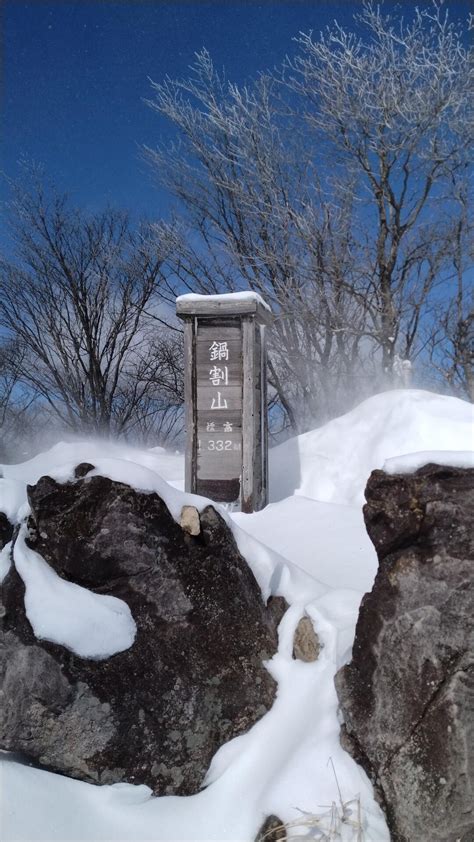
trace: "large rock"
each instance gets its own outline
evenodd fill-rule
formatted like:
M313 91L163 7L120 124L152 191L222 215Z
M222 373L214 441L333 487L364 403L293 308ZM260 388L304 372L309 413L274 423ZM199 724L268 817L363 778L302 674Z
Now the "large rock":
M87 781L105 783L123 781L147 783L157 793L189 794L199 789L213 753L223 743L250 728L272 704L275 685L262 663L277 650L277 615L264 607L258 586L223 519L209 506L200 516L200 534L193 538L174 521L163 501L156 494L138 493L126 485L96 475L60 485L47 476L28 489L32 513L29 522L29 543L63 578L101 594L110 594L127 602L139 630L132 648L104 660L85 660L60 645L37 640L25 615L23 582L13 566L5 581L5 628L0 655L4 692L0 747L21 752L44 766Z
M351 663L338 672L336 684L345 723L342 742L367 769L384 804L394 842L474 842L474 737L473 572L474 471L429 465L410 475L389 476L380 471L373 471L366 489L365 524L379 556L379 568L372 591L364 597L360 609Z

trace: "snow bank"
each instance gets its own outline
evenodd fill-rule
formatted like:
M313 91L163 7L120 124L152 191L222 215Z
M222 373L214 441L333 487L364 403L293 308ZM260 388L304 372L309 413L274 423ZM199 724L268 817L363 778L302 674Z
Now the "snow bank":
M270 500L277 501L296 493L320 501L348 504L362 504L364 500L363 491L372 469L382 468L388 459L422 451L444 451L447 459L457 459L456 455L447 456L447 451L471 451L474 446L472 405L459 399L418 390L398 390L380 394L370 398L345 415L319 428L289 440L270 451Z
M58 576L39 554L30 549L25 542L27 531L24 524L20 530L14 546L14 563L25 585L25 611L36 637L65 646L83 658L103 659L129 648L136 637L136 626L127 603L115 597L96 594L76 584L67 581Z
M327 589L345 587L363 593L371 588L378 564L375 550L366 532L361 506L344 506L333 503L323 503L301 496L293 496L268 506L260 512L252 514L233 513L232 518L244 531L284 557ZM244 546L241 551L244 556L250 556Z
M26 492L25 483L18 479L14 479L9 477L3 478L0 471L0 512L3 512L11 523L16 524L19 510L26 500Z
M460 468L474 468L474 451L422 451L417 453L413 453L389 459L383 464L383 469L387 474L411 473L428 464L445 465Z
M132 447L125 444L99 440L60 442L46 452L37 455L28 461L14 465L0 465L0 511L4 511L11 522L17 521L22 507L26 502L26 484L36 484L40 477L47 475L63 481L73 478L74 467L84 461L97 466L99 460L108 459L116 459L132 466L128 475L133 486L133 471L142 468L151 472L154 477L154 483L159 475L162 486L184 489L184 457L181 453L167 451L160 447L149 450ZM126 469L123 468L120 481L128 482ZM149 478L144 485L150 485Z
M0 552L0 584L2 583L9 570L11 566L11 542L8 542L2 549Z

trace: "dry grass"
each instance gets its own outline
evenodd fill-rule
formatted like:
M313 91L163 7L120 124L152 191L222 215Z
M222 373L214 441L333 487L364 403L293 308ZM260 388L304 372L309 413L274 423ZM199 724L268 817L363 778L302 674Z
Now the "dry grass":
M308 838L323 842L363 842L364 838L360 796L344 801L341 791L332 759L331 757L328 763L332 768L339 798L330 805L322 805L318 808L318 812L309 812L296 808L302 817L273 828L265 833L259 838L258 842L270 842L274 839L286 840L286 842L300 842L301 839Z

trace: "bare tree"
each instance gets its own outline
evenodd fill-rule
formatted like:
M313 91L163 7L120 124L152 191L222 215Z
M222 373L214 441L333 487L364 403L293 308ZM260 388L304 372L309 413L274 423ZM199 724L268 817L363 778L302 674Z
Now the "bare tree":
M174 272L175 289L214 292L250 287L268 298L276 314L270 360L271 383L294 431L341 409L344 403L378 388L399 384L406 364L427 351L422 328L440 295L449 240L446 210L454 205L453 176L466 165L469 65L460 27L451 24L439 5L415 12L410 22L384 15L368 3L357 17L361 38L336 26L314 40L311 34L299 36L299 54L276 75L262 74L252 86L239 88L217 72L207 51L198 54L190 77L155 84L149 105L176 127L179 139L170 147L146 151L158 176L179 201L188 227Z
M168 246L146 225L133 232L125 215L111 210L88 216L70 207L65 197L48 193L38 181L31 190L16 189L12 210L13 237L16 247L16 259L0 262L0 323L21 353L14 358L6 352L9 363L15 362L17 377L66 429L78 432L91 431L102 435L135 433L150 434L156 426L164 436L166 428L161 417L182 402L182 391L179 379L180 357L170 331L147 315L147 309L156 310L159 288L162 281ZM175 427L180 419L175 411Z
M452 390L474 403L474 291L472 283L472 270L474 262L474 228L469 181L464 177L464 173L458 173L454 181L456 203L454 208L450 208L450 216L447 228L447 235L445 284L450 290L448 302L435 308L433 327L428 336L431 365Z
M325 160L333 184L349 175L356 188L357 199L353 230L362 271L358 291L365 298L373 337L382 349L382 368L390 375L399 342L403 345L402 354L413 354L420 319L445 257L446 231L443 218L446 204L453 203L452 177L466 165L469 136L469 94L471 75L468 51L464 48L461 27L449 22L448 12L439 3L415 12L412 21L383 14L380 7L367 3L357 19L365 34L360 37L336 25L316 39L310 34L299 37L300 53L285 69L285 81L302 100L307 126L321 142L321 161Z
M276 313L270 358L270 382L294 432L305 428L316 419L334 414L353 389L360 393L361 383L355 384L354 374L359 358L359 343L364 331L363 302L352 295L351 230L351 195L343 192L329 198L323 192L308 149L305 135L288 119L287 106L281 98L281 85L263 74L251 89L228 84L216 71L206 50L198 54L191 78L154 84L154 99L148 104L172 121L180 133L181 143L166 149L147 150L148 157L160 177L185 208L187 225L173 270L174 285L171 293L185 289L207 293L248 288L262 293Z
M25 387L21 380L20 370L25 354L24 350L16 343L4 338L0 345L0 461L8 461L12 454L17 454L20 446L20 442L32 436L37 414L33 407L35 395Z

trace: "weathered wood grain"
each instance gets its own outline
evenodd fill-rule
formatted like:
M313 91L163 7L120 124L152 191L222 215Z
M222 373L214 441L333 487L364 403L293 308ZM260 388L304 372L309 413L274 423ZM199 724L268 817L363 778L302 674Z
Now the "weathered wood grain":
M255 438L254 374L255 334L255 327L254 320L249 317L243 317L242 321L243 341L243 411L242 430L243 434L242 449L242 492L241 507L243 512L253 512L254 480L254 472L257 467L254 462Z
M270 324L273 318L272 312L256 300L243 299L233 300L229 299L219 301L202 299L194 301L177 301L177 315L181 317L194 315L206 318L229 316L236 316L251 315L259 322L265 324Z
M186 455L186 489L223 502L239 501L242 511L251 512L265 505L267 497L267 434L265 328L271 316L257 301L245 301L207 302L201 299L197 302L179 302L178 315L185 321L185 360L186 424L188 435ZM211 305L204 311L204 304Z
M195 447L196 437L195 414L195 381L194 362L195 358L194 345L195 319L187 319L184 324L184 375L185 409L186 445L185 454L185 487L188 491L193 488L195 484Z

